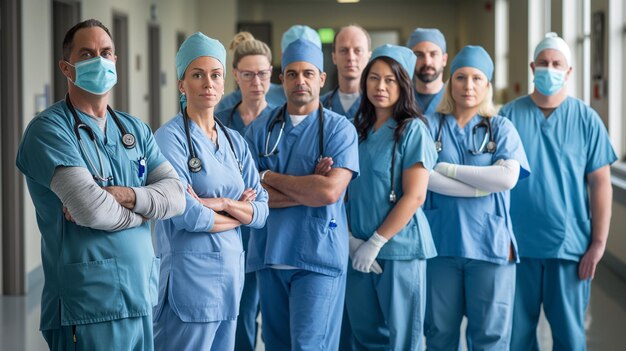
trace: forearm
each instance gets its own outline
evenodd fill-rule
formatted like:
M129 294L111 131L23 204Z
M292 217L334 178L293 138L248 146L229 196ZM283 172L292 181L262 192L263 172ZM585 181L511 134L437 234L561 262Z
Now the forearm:
M303 176L294 176L272 172L265 173L264 182L300 204L312 207L320 207L335 203L340 200L345 189L352 176L351 171L341 168L333 168L327 176L315 174Z
M236 219L218 213L214 213L214 220L213 225L208 231L212 233L216 233L225 231L233 229L238 227L242 224Z
M611 215L612 211L612 187L610 179L610 171L607 165L605 169L596 170L589 180L590 198L591 221L592 229L591 245L596 245L604 250L608 239Z
M226 199L226 206L224 210L226 212L235 219L242 224L250 224L253 218L254 212L253 207L250 202L246 201L241 201L230 199Z
M409 222L417 210L424 202L424 198L419 199L415 198L410 198L406 196L402 196L390 212L377 230L380 235L389 240L405 227Z
M147 185L143 187L132 188L135 194L135 202L133 211L147 218L162 219L167 219L181 214L185 208L185 197L184 190L176 172L169 162L166 161L148 174Z
M433 192L452 197L480 197L492 194L482 190L441 174L434 169L430 174L428 189Z
M141 216L124 207L109 193L96 184L88 170L81 167L57 167L51 182L51 189L59 198L63 205L67 208L76 224L95 229L109 231L117 231L138 226L145 222Z
M429 172L420 165L416 165L403 171L402 180L403 194L377 230L378 233L386 239L389 240L405 227L425 200L427 189L427 185L429 181Z
M441 174L460 181L473 187L492 193L506 191L512 189L515 185L519 177L520 169L520 165L518 161L510 159L511 160L499 160L490 166L479 166L459 165L447 163L439 163L434 169Z
M284 208L296 206L302 205L301 204L274 188L264 183L263 186L266 190L268 194L268 202L269 208Z

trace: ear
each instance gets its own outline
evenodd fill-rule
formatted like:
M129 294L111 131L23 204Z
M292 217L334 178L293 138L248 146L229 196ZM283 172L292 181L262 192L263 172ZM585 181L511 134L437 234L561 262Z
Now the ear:
M534 62L530 62L530 65L529 65L534 76L535 70L535 66Z
M59 68L64 76L69 79L71 79L71 67L66 61L62 59L58 63Z
M333 50L332 55L332 60L333 64L337 65L335 52Z
M573 67L570 66L568 69L567 73L566 74L566 80L569 80L569 78L573 71Z
M279 78L282 85L284 82L284 77L282 73L280 75L279 73Z
M448 55L447 53L443 53L442 58L442 67L446 67L447 63Z
M233 77L235 81L239 86L240 84L238 74L238 70L235 68L234 67L232 71L233 73Z
M183 80L179 80L178 83L178 88L181 94L185 94L185 93L183 85Z
M320 88L324 87L324 85L326 78L326 74L325 72L321 72L320 75Z

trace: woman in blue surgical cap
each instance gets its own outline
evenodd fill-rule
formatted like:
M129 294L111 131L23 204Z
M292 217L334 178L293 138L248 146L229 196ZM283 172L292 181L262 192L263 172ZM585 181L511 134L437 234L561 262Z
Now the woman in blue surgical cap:
M181 93L181 112L155 132L155 138L165 157L172 163L187 191L185 212L180 216L156 223L155 238L156 254L161 257L161 267L158 304L154 312L154 332L155 350L232 350L234 346L236 322L244 279L244 256L240 226L263 227L268 213L267 194L260 185L258 174L245 141L237 132L226 127L214 117L214 108L223 95L226 55L222 43L196 32L182 44L176 56L176 67L179 80L178 87Z
M360 176L351 182L348 193L348 213L351 232L349 247L351 262L347 277L346 304L357 350L421 350L426 297L426 260L436 255L428 223L421 207L426 197L428 179L437 157L433 141L422 117L417 110L412 85L416 57L410 49L392 45L384 45L375 50L361 77L361 90L365 95L355 119L355 124L359 137L359 158Z
M515 263L519 261L516 242L509 214L509 193L519 180L529 175L528 162L518 134L509 120L497 115L492 102L492 85L493 63L487 52L480 46L466 46L455 57L451 66L451 76L446 84L444 95L436 113L427 117L438 153L438 162L430 177L428 198L424 206L439 256L428 261L427 276L427 306L425 328L426 343L429 350L454 350L458 349L461 319L465 315L468 319L467 335L470 349L481 350L509 350L515 285Z

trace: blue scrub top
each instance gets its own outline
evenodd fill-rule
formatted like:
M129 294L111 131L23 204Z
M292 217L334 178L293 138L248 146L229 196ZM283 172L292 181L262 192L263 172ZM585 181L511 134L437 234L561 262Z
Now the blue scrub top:
M436 109L441 101L444 94L445 88L445 84L438 93L434 94L435 96L429 101L423 101L418 92L414 90L416 102L419 109L424 116L428 115L432 117L435 113Z
M353 123L355 117L360 107L362 95L358 97L348 111L345 111L339 97L338 89L334 89L321 96L320 100L324 107L328 109L346 117L349 121Z
M352 235L360 239L367 240L383 222L395 205L389 202L392 153L394 142L393 136L397 125L396 121L391 118L376 131L370 130L367 139L359 144L359 160L360 176L351 182L348 191L348 202L347 207ZM416 118L406 126L401 138L397 145L393 184L398 200L403 195L402 182L402 172L420 162L426 170L431 171L437 159L434 143L427 128L421 120ZM409 259L425 259L437 256L429 225L421 207L419 207L406 226L397 233L380 251L377 258L402 260Z
M186 192L186 209L182 215L157 222L155 230L155 242L157 254L162 258L159 297L159 302L154 316L159 314L165 302L165 295L174 312L185 322L206 322L235 319L238 315L240 295L244 280L244 256L240 228L214 233L208 233L214 223L214 211L202 205ZM180 113L154 133L155 137L164 154L176 170L185 189L189 183L200 198L218 197L238 199L247 187L257 190L257 199L251 203L254 211L252 222L246 226L259 228L264 225L268 212L266 191L260 186L258 172L245 141L235 130L228 129L236 153L243 166L243 175L239 170L232 150L222 129L217 127L219 148L209 140L198 125L189 119L189 130L196 155L202 162L202 170L194 174L188 167L189 150L182 116Z
M611 145L606 129L597 113L582 101L571 97L563 101L547 119L529 96L523 96L502 107L501 114L508 117L518 130L535 176L521 183L511 193L511 215L520 246L521 257L542 258L557 258L578 261L589 247L591 236L591 227L587 175L604 166L615 162L617 158Z
M25 177L36 210L38 226L42 236L41 254L45 280L42 296L40 330L57 329L61 326L94 323L150 314L157 298L158 261L154 256L148 221L137 227L109 232L80 226L64 219L63 204L49 187L56 167L83 167L94 173L82 155L74 129L74 119L64 100L59 101L35 117L26 129L18 151L16 164ZM101 186L112 186L140 187L146 185L147 174L165 161L155 142L149 127L141 121L127 114L115 111L127 131L136 136L136 147L126 150L121 141L121 133L111 116L107 111L106 134L101 131L94 120L77 109L80 120L93 130L104 167L104 176L112 175L115 179ZM86 150L99 171L99 164L94 144L82 128L80 132ZM146 171L139 174L139 160L143 157L146 162Z
M242 137L245 133L249 125L246 126L243 121L238 110L234 109L234 105L233 107L223 111L217 114L216 117L226 126L237 131ZM240 227L243 242L243 246L246 251L248 246L250 234L250 229L248 226ZM257 118L261 117L265 115L269 115L274 108L275 107L269 104L266 107Z
M270 83L270 87L268 92L265 97L268 104L275 106L282 106L286 101L286 99L282 85L273 83ZM233 108L242 98L241 89L237 89L222 98L216 107L215 110L216 115L227 109Z
M452 197L429 191L424 209L430 224L439 257L460 257L502 264L508 263L510 245L513 245L515 257L518 261L516 237L513 230L509 213L510 201L510 191L493 193L483 197ZM446 115L444 120L442 138L443 149L439 154L438 162L447 162L461 165L488 166L499 160L514 159L520 163L520 180L531 174L528 162L519 135L510 121L500 116L491 117L491 123L497 148L494 154L485 152L479 155L474 155L468 150L473 150L473 127L482 121L482 117L475 115L463 129L459 127L453 115ZM440 112L427 117L431 134L435 140L439 127ZM477 130L476 140L477 145L484 139L485 127Z
M336 277L346 271L348 256L348 229L344 203L342 194L340 201L330 205L318 207L299 206L271 209L265 228L251 231L248 256L247 271L251 272L276 265L287 265ZM291 118L286 116L284 131L278 147L278 153L268 157L259 156L264 152L269 125L283 108L277 108L272 114L255 120L250 126L245 136L259 170L269 169L279 173L297 176L312 175L319 156L319 115L318 108L295 127L291 124ZM345 117L324 108L323 134L324 138L324 156L332 157L334 162L333 166L347 169L353 172L353 178L358 175L358 141L355 128ZM270 150L278 138L281 123L276 123L272 131L269 146Z

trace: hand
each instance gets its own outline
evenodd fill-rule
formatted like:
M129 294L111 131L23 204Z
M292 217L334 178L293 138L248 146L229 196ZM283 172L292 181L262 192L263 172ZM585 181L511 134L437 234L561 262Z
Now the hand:
M245 189L239 199L239 201L244 201L251 202L256 200L256 196L257 196L256 190L251 188L246 188L248 189Z
M65 219L71 222L75 223L75 221L71 215L68 209L64 205L63 210L63 211Z
M359 246L353 256L352 263L353 268L358 271L365 273L371 272L373 264L380 250L388 240L386 239L376 232L369 238L370 239Z
M365 241L354 237L353 237L351 233L350 232L349 239L349 256L351 260L353 260L354 254L357 250L364 242ZM383 271L378 262L374 260L370 268L371 272L378 274L382 274Z
M128 187L118 186L108 186L102 188L112 195L120 205L130 210L132 210L135 206L135 193L132 189Z
M456 175L456 165L454 164L449 163L445 162L441 162L437 163L434 169L439 173L447 177L455 179Z
M191 185L188 185L187 192L204 206L216 212L222 212L226 211L229 207L229 203L230 199L226 198L201 198L196 194Z
M592 243L587 251L579 263L578 273L579 275L579 279L582 280L593 279L595 275L595 271L598 264L603 255L605 250L605 246L601 244L596 244Z
M314 171L314 174L318 175L327 176L331 170L334 162L333 163L332 157L323 157L317 164Z

